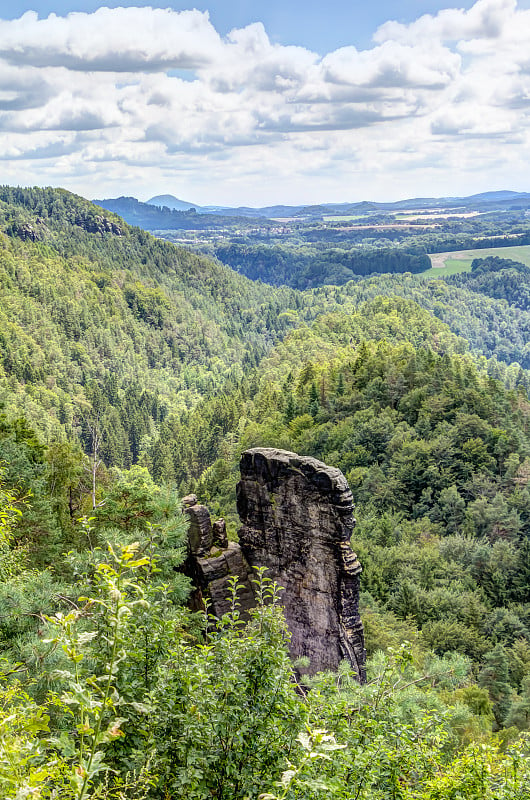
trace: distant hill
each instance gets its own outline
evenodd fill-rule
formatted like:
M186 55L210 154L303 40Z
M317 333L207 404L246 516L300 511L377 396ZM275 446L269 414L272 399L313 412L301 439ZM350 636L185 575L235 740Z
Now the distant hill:
M530 208L530 193L507 191L493 191L462 197L420 198L413 198L392 202L378 202L364 201L353 203L325 204L314 206L276 206L253 210L258 214L269 215L273 217L288 216L346 215L371 212L389 212L407 209L425 210L448 209L464 209L480 211L509 210Z
M201 230L222 227L239 223L244 226L249 224L249 217L232 213L225 215L221 212L209 213L197 213L195 206L185 210L172 209L168 206L163 207L141 202L133 197L120 197L111 199L93 200L95 204L122 217L128 224L140 227L148 231L165 230ZM259 224L267 223L264 219Z
M246 206L234 207L212 206L199 206L180 200L172 195L158 195L143 203L132 197L121 197L113 199L94 200L95 203L122 216L128 223L138 225L148 230L202 229L222 225L220 217L232 226L235 218L241 221L284 218L317 219L327 216L344 216L369 213L394 212L406 209L433 211L437 209L464 209L485 212L494 211L530 209L530 193L501 190L481 193L465 197L413 198L392 202L375 202L369 201L333 203L313 205L277 205L255 208ZM171 216L176 213L187 215L180 217ZM190 218L189 214L197 214L195 219Z
M158 195L146 201L148 205L151 205L159 207L165 207L172 210L183 211L194 209L198 212L204 210L196 204L190 203L179 199L172 195Z

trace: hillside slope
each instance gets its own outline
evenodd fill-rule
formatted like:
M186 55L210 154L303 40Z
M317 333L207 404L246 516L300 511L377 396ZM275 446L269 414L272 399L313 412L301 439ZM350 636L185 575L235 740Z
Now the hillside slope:
M113 430L113 442L105 443L105 459L126 465L138 457L141 438L154 434L156 424L171 409L192 407L199 397L231 378L241 376L244 363L256 363L282 330L292 324L291 316L280 314L296 302L295 293L256 284L214 261L162 242L67 191L48 189L0 189L0 395L9 415L23 413L45 436L83 435L89 416L107 420L103 427Z
M250 281L216 261L159 240L77 196L58 189L20 189L0 188L0 346L0 398L10 418L22 414L47 438L74 437L90 448L90 429L96 419L103 433L102 454L107 464L130 465L157 440L161 423L170 414L182 420L201 398L237 384L286 333L328 312L352 313L363 301L381 295L397 295L412 299L447 323L454 332L468 340L474 353L496 359L490 373L513 385L529 386L528 377L519 367L530 368L530 312L523 306L509 305L503 297L513 301L513 269L495 269L493 281L487 271L459 282L429 281L409 275L374 276L338 287L324 287L303 292ZM526 274L518 273L520 284L528 279ZM196 464L205 466L206 455Z

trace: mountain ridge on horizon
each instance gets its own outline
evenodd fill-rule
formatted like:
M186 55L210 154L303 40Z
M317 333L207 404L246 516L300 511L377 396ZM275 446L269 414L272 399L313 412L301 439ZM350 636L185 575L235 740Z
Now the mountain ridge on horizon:
M355 211L388 211L412 208L420 210L475 206L477 205L495 208L511 207L513 202L522 203L524 208L530 208L530 192L519 192L511 190L494 190L465 196L419 197L387 202L365 200L352 202L289 205L279 204L259 207L247 206L203 206L182 200L170 194L155 195L144 203L136 198L110 198L93 201L101 205L127 199L134 199L141 204L183 212L194 210L198 213L228 216L273 218L284 216L313 216L322 214L347 213Z

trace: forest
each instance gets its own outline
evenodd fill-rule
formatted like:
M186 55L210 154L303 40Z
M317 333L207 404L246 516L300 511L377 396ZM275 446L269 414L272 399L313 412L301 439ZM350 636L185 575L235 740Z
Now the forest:
M207 255L177 247L64 190L0 188L0 795L8 800L177 800L316 800L321 797L344 800L526 800L530 795L530 268L505 258L476 259L468 273L430 281L398 261L347 280L299 289L279 270L272 285L251 279ZM186 554L186 524L180 498L191 491L227 522L230 538L237 539L235 489L241 452L257 445L279 447L315 457L342 470L353 492L357 521L351 543L363 566L361 605L368 654L367 683L359 686L348 666L297 681L278 589L263 570L255 571L258 605L247 622L240 615L237 582L232 583L229 612L220 621L187 607L190 583L179 570ZM341 267L326 250L331 269Z
M208 213L184 212L140 202L133 198L94 201L106 209L118 213L130 224L142 226L159 237L184 246L189 250L214 257L247 277L277 286L286 285L302 290L330 284L341 285L363 276L380 273L421 273L431 266L428 254L482 248L526 245L530 243L529 203L527 194L501 192L462 198L419 199L394 203L369 203L300 207L280 206L262 209L229 209Z

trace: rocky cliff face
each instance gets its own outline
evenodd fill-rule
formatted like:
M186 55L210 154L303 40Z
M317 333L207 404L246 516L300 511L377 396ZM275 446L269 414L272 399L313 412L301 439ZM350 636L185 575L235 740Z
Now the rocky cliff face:
M291 652L294 657L309 656L311 672L336 668L342 659L347 659L357 672L360 680L364 680L365 651L362 625L358 610L359 586L361 567L350 547L350 539L354 525L352 495L346 480L340 471L315 459L272 448L255 448L244 453L241 460L241 480L237 487L237 505L242 524L239 535L242 552L250 566L267 566L268 575L284 587L282 598L288 627L292 634Z
M98 215L88 215L78 215L75 220L75 224L82 228L89 233L95 233L103 235L105 233L111 233L118 236L122 236L122 229L117 223L102 216Z
M267 575L283 587L282 598L287 624L292 636L290 646L292 657L307 656L310 660L309 673L336 668L342 659L351 662L361 682L365 679L365 654L362 624L358 612L360 565L349 544L354 522L351 490L341 472L315 459L276 449L257 448L244 452L241 461L241 479L237 487L237 505L242 524L239 544L227 542L223 520L211 523L209 511L198 503L195 495L183 499L190 521L189 554L185 570L195 585L194 604L199 607L204 595L209 595L212 612L218 616L227 611L228 580L234 574L243 588L240 596L242 613L253 606L252 567L266 566Z

